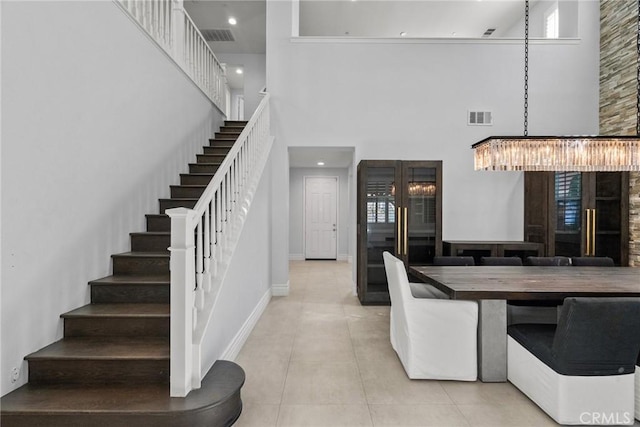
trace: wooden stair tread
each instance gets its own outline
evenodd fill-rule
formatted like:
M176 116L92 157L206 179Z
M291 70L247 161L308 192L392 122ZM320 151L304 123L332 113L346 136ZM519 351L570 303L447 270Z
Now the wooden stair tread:
M127 257L134 258L168 258L170 253L166 252L127 252L116 254L110 255L115 258L123 258Z
M226 401L238 399L225 411L217 411L216 416L239 417L241 406L239 391L244 383L245 377L244 370L234 363L227 361L217 361L203 380L200 389L194 390L185 398L170 398L168 384L98 385L38 385L28 384L3 397L1 401L3 416L31 414L40 415L61 415L66 414L76 416L115 416L125 414L135 414L162 417L172 417L172 422L152 425L172 425L176 426L189 425L181 422L180 416L192 411L202 411L223 406ZM214 423L209 425L227 425L228 420L221 419L216 423L213 418ZM233 409L237 414L219 414Z
M168 318L170 314L170 304L148 303L98 303L96 304L89 304L61 315L62 319L63 318L106 317L111 318L115 317L130 318L153 317Z
M106 277L88 282L92 285L127 285L129 284L134 285L170 285L170 275L143 275L139 276L129 275L112 275Z
M170 236L170 232L168 231L146 231L144 232L131 232L130 234L131 236L136 235L155 236Z
M169 360L169 339L162 337L79 337L77 338L65 338L25 357L27 361L44 360L111 360L115 359L122 360Z

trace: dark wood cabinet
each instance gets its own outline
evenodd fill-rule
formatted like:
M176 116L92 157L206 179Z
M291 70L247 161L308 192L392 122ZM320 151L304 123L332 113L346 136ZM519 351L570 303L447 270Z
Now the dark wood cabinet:
M525 240L544 244L547 256L607 256L613 258L616 265L628 266L629 218L628 202L629 194L629 176L627 172L525 172L525 207L524 212Z
M544 244L530 241L443 241L443 254L450 256L473 256L476 265L480 265L481 257L509 257L516 256L522 258L523 262L529 256L544 256Z
M389 295L382 253L388 251L404 261L406 265L424 265L432 263L434 256L442 254L442 187L442 161L433 161L362 160L358 165L357 210L357 288L359 298L362 304L389 304Z

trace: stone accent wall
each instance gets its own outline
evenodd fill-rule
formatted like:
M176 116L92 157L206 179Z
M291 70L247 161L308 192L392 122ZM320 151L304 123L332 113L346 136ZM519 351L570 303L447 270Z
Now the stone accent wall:
M631 174L630 181L630 236L629 259L629 265L640 267L640 173L636 172Z
M637 115L637 45L638 5L636 1L626 0L600 0L600 120L599 127L601 135L629 135L636 134ZM629 266L640 266L640 173L630 173L630 219Z

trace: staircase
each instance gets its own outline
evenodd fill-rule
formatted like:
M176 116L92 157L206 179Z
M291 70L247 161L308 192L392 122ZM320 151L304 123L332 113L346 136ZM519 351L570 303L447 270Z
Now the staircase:
M228 426L234 423L242 409L240 390L244 382L244 371L232 362L218 360L202 381L201 388L193 391L185 398L170 398L169 393L169 367L170 293L169 266L170 222L164 210L176 207L193 207L245 126L246 122L227 121L189 168L189 173L180 175L180 185L170 187L170 198L159 200L160 213L146 215L147 232L131 233L131 252L112 255L113 275L89 282L91 289L91 304L61 315L64 322L64 338L26 357L29 365L29 380L27 384L2 398L0 421L3 427L24 426L82 426L119 427L127 425L162 427Z

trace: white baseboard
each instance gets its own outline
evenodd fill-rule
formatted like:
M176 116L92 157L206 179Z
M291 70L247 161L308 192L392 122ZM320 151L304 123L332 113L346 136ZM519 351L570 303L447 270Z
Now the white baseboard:
M353 262L353 258L351 255L345 254L338 254L337 257L337 261L346 261L351 264ZM304 261L305 259L305 255L303 254L289 254L289 260L292 261Z
M271 294L274 296L288 296L290 287L289 281L286 282L288 283L282 284L272 284L271 290Z
M258 303L249 317L245 322L219 359L225 360L234 361L266 308L271 298L272 294L270 288L263 296Z

